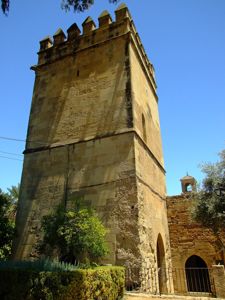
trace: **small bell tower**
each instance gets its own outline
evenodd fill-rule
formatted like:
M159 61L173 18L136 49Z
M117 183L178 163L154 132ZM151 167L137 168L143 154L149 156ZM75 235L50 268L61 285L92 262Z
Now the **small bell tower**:
M194 177L188 175L188 172L187 175L183 177L180 179L182 188L182 193L189 193L195 191L196 191L196 181Z

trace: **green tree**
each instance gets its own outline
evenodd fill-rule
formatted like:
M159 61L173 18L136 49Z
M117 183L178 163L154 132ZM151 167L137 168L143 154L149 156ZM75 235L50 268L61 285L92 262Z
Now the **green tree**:
M15 223L16 214L17 210L17 206L19 197L20 184L16 185L18 186L12 186L9 188L7 188L7 192L6 195L8 198L10 203L8 211L8 216L13 223Z
M11 252L12 241L14 234L15 221L12 217L11 212L12 204L9 195L8 195L4 193L0 190L0 260L4 260L8 258Z
M2 192L0 188L0 260L3 260L8 259L11 253L12 241L14 236L15 228L15 219L16 215L19 192L20 185L15 186L11 186L13 187L6 189L9 191L6 193Z
M89 261L94 262L107 253L108 249L105 240L106 230L105 228L93 210L83 209L66 210L63 206L59 206L55 212L49 215L43 217L42 224L42 228L44 235L43 240L39 246L39 251L46 256L52 256L56 252L60 260L72 263L76 261L84 262Z
M7 188L8 193L7 191L7 193L12 203L17 203L18 201L19 196L20 184L16 185L18 186L12 186L9 188Z
M94 4L94 0L61 0L61 7L67 11L71 9L75 10L73 11L76 12L82 12L86 10L91 6ZM9 10L10 4L10 0L1 0L1 7L4 14L7 14ZM120 0L107 0L111 3L116 3Z
M220 229L225 230L225 149L220 154L220 160L215 163L206 163L201 166L202 171L205 175L202 185L197 193L193 194L193 198L195 203L193 211L193 217L196 221L201 223L201 224L214 230L217 234Z

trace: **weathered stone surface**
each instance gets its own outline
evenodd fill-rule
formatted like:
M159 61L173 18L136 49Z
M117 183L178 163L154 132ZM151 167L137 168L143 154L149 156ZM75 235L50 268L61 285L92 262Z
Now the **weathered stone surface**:
M225 298L225 273L224 266L222 265L213 265L212 267L212 271L215 284L215 290L217 297L221 298Z
M206 263L209 268L214 264L219 261L223 260L223 250L218 240L218 236L215 235L212 230L208 229L193 221L191 216L191 212L193 201L187 194L182 194L182 195L167 197L167 208L169 228L171 249L172 257L172 261L173 267L178 268L184 268L186 260L191 256L194 255L200 256ZM219 237L224 244L225 241L225 236L223 232L219 233Z
M109 256L104 259L105 263L126 264L140 268L147 265L155 268L160 267L157 263L157 248L159 236L162 240L163 266L170 267L170 251L165 196L165 176L162 151L154 70L146 55L127 8L122 6L117 13L117 21L111 23L108 13L101 16L102 23L100 28L88 27L93 21L89 19L84 23L85 31L82 36L75 24L68 31L69 36L67 40L41 49L37 66L33 67L36 75L27 138L17 222L18 238L14 241L14 259L35 258L37 241L41 238L40 229L41 218L53 210L60 202L70 207L73 199L79 197L83 206L94 207L109 231L107 238L111 250Z
M36 246L41 237L40 227L42 217L55 209L59 203L64 203L67 208L71 207L74 199L79 198L82 206L94 208L108 229L107 241L110 247L110 254L102 261L106 263L126 265L139 271L138 281L142 283L143 270L151 269L155 270L152 286L148 286L148 290L155 293L174 293L171 275L171 268L182 269L182 276L173 275L176 292L187 292L187 287L184 268L188 258L193 255L200 256L206 263L208 267L224 259L224 250L225 236L220 232L220 240L212 231L192 222L190 210L192 203L187 194L166 198L165 175L158 109L154 68L148 59L127 7L123 3L116 11L116 20L114 23L107 11L99 17L100 28L96 28L94 21L89 16L83 23L83 35L75 23L67 30L68 37L60 29L54 36L54 44L49 36L41 41L38 56L38 65L32 67L36 74L28 129L18 211L16 224L18 234L13 246L13 259L31 259L37 257ZM223 295L224 275L220 268L214 268L214 274L218 282L216 287L219 295ZM127 294L126 299L149 299L155 296ZM182 179L184 192L188 191L189 175ZM181 296L167 296L159 298L172 299L181 299ZM182 280L184 289L179 290L178 284ZM159 269L165 276L157 276ZM171 258L170 242L172 251L172 263ZM193 188L195 183L191 180ZM168 228L167 213L169 222Z
M197 256L204 260L209 271L209 276L212 283L216 281L217 280L211 270L213 264L221 263L224 259L224 250L225 236L224 232L221 232L216 236L213 231L193 221L191 215L193 200L188 193L175 196L167 197L167 209L171 249L172 265L176 270L184 270L187 261L192 255ZM186 287L186 277L182 272L183 276L178 279L174 278L175 291L182 292ZM214 293L215 286L212 284L211 288ZM219 293L217 297L220 297Z
M173 295L153 295L134 293L126 293L124 299L125 300L163 300L163 299L168 300L212 300L216 298L209 297L191 296ZM218 300L223 298L217 298Z

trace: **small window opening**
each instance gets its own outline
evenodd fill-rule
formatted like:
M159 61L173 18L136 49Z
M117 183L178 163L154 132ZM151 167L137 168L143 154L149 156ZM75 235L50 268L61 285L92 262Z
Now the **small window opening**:
M79 77L79 70L77 70L77 77Z
M145 118L143 114L142 115L142 128L143 138L146 143L147 140L146 129Z

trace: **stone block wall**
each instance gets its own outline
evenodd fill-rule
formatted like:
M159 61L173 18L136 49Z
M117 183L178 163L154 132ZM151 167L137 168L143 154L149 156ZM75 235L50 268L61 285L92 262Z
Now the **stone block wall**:
M121 5L116 11L116 18L114 22L106 11L99 16L99 27L97 28L90 17L84 21L82 34L75 23L67 31L67 38L61 29L57 31L52 40L48 37L41 41L37 66L32 67L36 76L28 129L17 221L18 238L14 241L13 254L14 259L28 259L37 257L36 246L41 236L40 230L41 218L53 210L60 203L64 203L66 207L70 206L72 200L79 196L84 206L95 208L109 231L107 239L111 250L109 256L105 258L104 262L115 264L127 264L138 267L149 265L157 269L158 265L158 241L160 236L162 259L165 266L170 266L170 254L165 196L165 173L163 161L154 69L148 59L128 10L125 6Z
M106 227L110 229L107 239L111 249L111 256L106 258L106 262L115 263L122 263L128 259L131 261L135 260L135 255L139 257L137 246L139 243L139 239L137 223L137 194L135 173L133 143L133 134L128 135L120 135L76 144L65 147L58 147L53 149L27 154L24 165L21 196L18 213L17 229L20 234L17 244L15 255L17 259L22 258L36 257L36 244L40 236L40 222L42 217L55 209L58 204L65 203L69 208L71 201L77 198L81 199L81 204L95 209L103 221ZM128 249L132 249L133 253Z
M215 292L217 297L220 298L225 298L225 273L224 266L222 265L214 265L212 266L213 272L213 276L215 287Z
M214 285L215 281L212 268L213 265L224 261L224 252L225 236L223 232L221 232L217 235L211 230L194 221L193 220L191 214L194 201L188 193L167 197L167 209L169 230L171 251L172 265L176 270L175 274L180 272L183 275L178 278L174 278L175 290L181 292L187 290L187 280L184 269L186 267L186 263L188 259L194 256L200 257L205 263L205 267L209 269L209 280L210 290L214 293L215 288Z
M204 227L201 224L194 222L191 216L191 211L193 203L189 195L185 194L180 195L167 197L167 209L169 229L172 257L172 261L173 267L180 268L184 268L186 260L192 255L197 255L201 257L206 263L209 268L218 261L223 260L222 243L225 243L225 237L223 233L219 235L221 242L218 241L218 237L214 234L212 230Z

